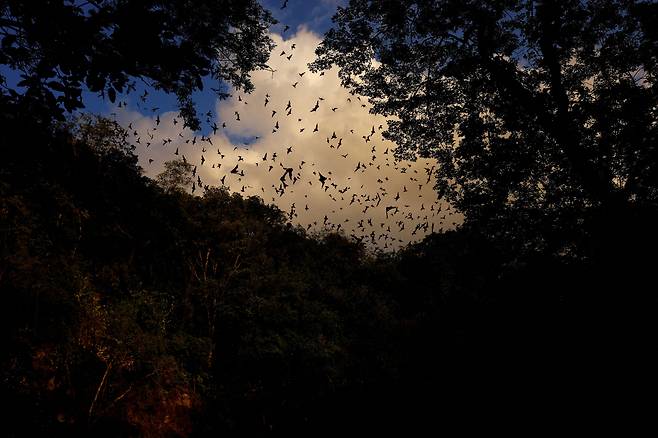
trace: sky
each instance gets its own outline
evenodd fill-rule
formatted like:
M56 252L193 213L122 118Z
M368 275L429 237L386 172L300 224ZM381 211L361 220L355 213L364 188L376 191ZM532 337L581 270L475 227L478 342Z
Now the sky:
M195 194L201 194L203 185L224 186L245 196L255 195L281 209L293 224L300 225L310 232L339 231L363 240L369 246L390 250L421 239L430 232L453 228L463 219L435 195L432 173L437 163L425 159L409 162L397 162L393 156L394 144L383 139L381 134L386 128L386 119L368 112L370 107L365 98L351 94L341 86L335 68L322 74L308 71L308 63L314 60L314 52L323 35L331 26L331 18L343 0L289 0L286 7L281 10L282 0L262 0L279 22L270 29L276 46L268 63L275 72L259 71L251 73L255 91L248 95L236 91L229 100L220 101L210 92L196 94L195 99L205 127L197 133L182 128L182 120L177 115L175 98L151 90L146 101L139 98L142 90L120 97L114 105L95 96L86 96L87 111L113 117L129 131L146 176L154 177L162 171L166 161L183 157L196 167Z

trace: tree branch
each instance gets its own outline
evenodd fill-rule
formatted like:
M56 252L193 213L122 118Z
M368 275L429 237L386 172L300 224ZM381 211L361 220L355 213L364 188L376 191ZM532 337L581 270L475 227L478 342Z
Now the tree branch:
M112 366L112 362L108 362L106 369L103 375L96 392L93 400L90 406L88 413L88 419L91 420L93 412L101 391L105 385L110 371Z

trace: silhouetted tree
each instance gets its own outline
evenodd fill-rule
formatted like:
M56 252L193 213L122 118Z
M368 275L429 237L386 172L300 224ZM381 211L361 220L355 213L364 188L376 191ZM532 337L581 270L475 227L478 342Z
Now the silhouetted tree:
M166 192L183 191L191 184L194 179L192 174L193 170L193 166L189 163L181 159L166 161L164 164L165 170L155 177L157 182Z
M98 0L94 1L60 0L37 2L17 0L2 0L0 4L0 64L15 70L21 76L15 87L2 72L3 97L28 105L32 111L45 111L49 114L61 114L61 108L71 111L83 107L82 94L85 88L107 97L114 103L117 94L134 89L136 80L143 80L157 89L177 96L182 115L191 128L198 129L198 121L191 97L192 93L203 88L203 78L209 76L220 82L224 81L249 92L253 87L248 74L252 70L265 67L272 44L267 32L273 18L255 0L131 1Z
M642 346L655 343L655 315L658 297L646 284L653 284L658 238L658 78L656 18L657 2L616 0L503 0L481 1L436 0L350 1L347 7L339 9L310 69L317 70L338 66L342 84L373 102L372 111L390 118L385 136L397 143L396 156L413 159L419 156L437 159L437 192L465 214L464 235L431 237L404 254L397 269L413 280L433 271L432 281L443 285L409 287L415 291L412 297L396 296L403 309L428 309L413 322L422 326L408 348L413 370L423 376L421 364L437 364L424 375L436 378L435 370L482 376L477 386L497 392L495 375L509 378L505 391L526 391L512 382L532 381L531 394L558 389L567 393L579 385L595 404L600 394L597 382L606 374L633 375L640 386L649 380L654 363ZM469 358L458 366L445 368L445 356L436 357L426 351L427 345L452 332L441 346L452 345L452 356ZM554 373L565 357L573 367ZM486 357L500 358L500 363L480 366ZM449 247L450 257L441 255Z
M100 116L87 114L83 114L66 124L66 128L70 131L77 141L87 145L99 154L107 153L116 149L121 155L130 156L136 147L128 141L128 133L118 122Z
M353 0L334 17L335 25L324 37L311 68L317 70L339 65L341 82L354 92L371 98L372 111L391 117L386 136L397 143L396 155L401 158L430 157L438 159L436 188L440 194L466 214L468 220L486 228L488 234L516 244L516 252L526 250L578 257L588 253L586 230L594 230L598 239L608 239L612 229L622 230L637 224L633 211L655 208L658 198L658 101L655 20L658 8L655 2L616 0L592 1L536 1L502 0L486 1L418 0L377 1Z
M214 436L221 432L311 431L331 427L344 430L350 419L363 422L363 408L355 416L351 407L370 403L374 387L388 388L397 381L396 315L390 292L398 283L372 281L394 267L377 268L378 260L366 254L364 247L334 233L310 239L303 230L287 223L285 213L255 197L245 199L222 188L211 188L199 196L191 196L178 185L190 176L190 166L183 161L170 162L160 184L143 176L132 147L124 147L125 132L111 120L83 116L76 125L61 125L54 131L27 117L0 112L0 134L3 144L29 146L10 149L0 164L0 292L5 299L0 313L6 348L0 353L0 398L9 401L5 426L10 436L58 435L77 436ZM379 404L367 408L374 419Z

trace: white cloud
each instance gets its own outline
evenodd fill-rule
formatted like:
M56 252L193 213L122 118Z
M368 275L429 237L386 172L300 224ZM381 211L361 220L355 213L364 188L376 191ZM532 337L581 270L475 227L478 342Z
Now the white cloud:
M319 36L301 27L297 33L285 41L278 34L271 35L278 47L273 51L269 64L275 72L259 71L252 76L256 89L251 95L235 93L231 100L218 102L216 106L218 131L205 142L197 134L196 145L191 145L195 134L187 130L181 131L182 123L173 124L176 113L160 114L160 124L156 126L156 116L147 117L125 110L118 115L125 127L130 123L140 139L137 150L142 165L150 177L163 170L163 162L174 158L175 149L197 166L203 184L218 185L221 177L226 175L225 181L232 191L243 191L243 195L257 195L288 213L295 204L295 214L291 221L320 230L327 215L330 229L340 227L348 234L370 236L373 232L379 247L400 247L398 239L407 242L421 239L426 233L423 228L414 232L416 227L427 223L427 231L453 228L453 222L461 223L461 216L446 214L447 204L439 202L425 171L436 164L429 159L415 162L396 162L393 157L394 144L383 139L381 133L386 124L384 117L370 114L365 100L349 94L340 84L336 70L327 71L323 76L309 72L306 65L314 59L314 51L320 40ZM294 168L295 184L286 177L287 188L281 197L276 192L285 168ZM244 177L229 173L237 163L244 172ZM327 191L321 187L318 172L327 177ZM252 139L247 144L230 141L238 138ZM391 209L387 220L385 207L398 207L397 214ZM289 100L291 105L290 116L285 109ZM202 154L206 161L200 164ZM278 158L272 162L274 152ZM241 120L236 120L236 110ZM173 141L163 145L168 138ZM363 228L357 226L362 220ZM317 123L318 132L313 132ZM267 161L262 160L267 153Z

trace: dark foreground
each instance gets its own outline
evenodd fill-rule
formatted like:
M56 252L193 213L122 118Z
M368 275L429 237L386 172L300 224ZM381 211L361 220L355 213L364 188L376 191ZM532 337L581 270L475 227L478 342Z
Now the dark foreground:
M650 391L655 368L656 328L655 262L656 212L645 209L592 213L583 243L591 257L579 258L520 253L481 235L475 223L456 231L434 235L395 254L370 254L359 244L337 234L310 236L286 223L284 214L258 200L214 189L197 198L176 190L166 191L141 175L129 147L112 133L101 129L82 143L64 129L53 133L17 111L5 110L0 125L0 280L2 332L5 340L1 362L4 436L215 436L220 433L235 434L348 431L409 433L427 426L439 431L457 423L469 428L529 421L549 428L569 419L587 420L617 409L621 400L638 400L630 394Z

